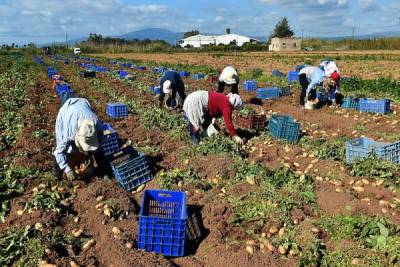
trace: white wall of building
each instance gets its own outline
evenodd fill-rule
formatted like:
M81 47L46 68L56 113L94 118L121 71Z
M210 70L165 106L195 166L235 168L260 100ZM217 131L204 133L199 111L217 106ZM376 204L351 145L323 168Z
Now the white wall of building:
M226 45L228 45L235 41L236 41L237 46L243 46L243 44L253 41L258 41L248 37L235 34L228 34L217 36L213 36L203 35L199 34L199 35L192 36L181 40L180 43L180 47L185 47L189 46L198 48L202 46L214 44L217 45L221 44Z

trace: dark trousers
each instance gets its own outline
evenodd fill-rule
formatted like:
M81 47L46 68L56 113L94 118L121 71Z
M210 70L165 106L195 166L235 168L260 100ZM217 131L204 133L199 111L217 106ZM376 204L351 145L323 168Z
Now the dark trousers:
M196 144L198 144L200 141L200 132L199 130L195 131L194 127L190 122L185 113L184 115L184 119L188 122L188 126L189 134L193 143ZM210 124L211 124L212 118L207 117L202 125L203 130L204 129L207 129Z
M305 102L306 95L307 93L307 89L310 83L309 83L307 79L306 74L300 74L299 77L299 81L301 86L300 101L299 101L301 106L304 106ZM316 98L316 90L311 90L308 97L308 100L315 100Z
M86 155L85 156L85 160L92 158L94 159L97 164L97 168L96 168L94 173L93 174L94 176L103 177L106 175L111 176L112 172L111 167L104 154L101 150L99 150L94 152L90 152ZM54 157L53 166L53 174L57 179L61 180L62 178L63 172L60 168L55 158ZM72 155L67 154L67 158L69 162L70 161L69 159ZM84 179L87 179L92 177L84 177ZM69 166L72 168L75 166Z
M181 99L181 103L183 106L184 99L185 101L186 95L184 89L185 88L180 88L179 90L173 89L171 95L172 99L176 99L176 95L178 94ZM159 97L159 107L162 108L164 104L165 95L163 91L162 86L161 89Z
M217 92L222 93L223 93L225 89L228 85L224 82L218 81L218 88ZM236 94L240 93L238 91L238 83L240 82L238 82L235 84L230 85L231 87L231 93Z

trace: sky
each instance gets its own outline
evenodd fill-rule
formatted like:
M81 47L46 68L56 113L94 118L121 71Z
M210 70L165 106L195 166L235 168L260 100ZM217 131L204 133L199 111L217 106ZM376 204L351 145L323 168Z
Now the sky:
M226 28L230 28L232 32L252 36L265 36L270 34L278 20L285 16L294 30L297 36L314 37L326 37L351 36L354 27L356 35L368 34L377 32L400 31L400 0L235 0L228 1L222 0L139 0L0 0L0 43L12 43L21 44L33 42L38 44L55 41L65 41L67 33L69 39L85 37L90 33L97 33L109 36L116 36L148 27L160 27L176 32L183 32L196 29L204 33L224 33Z

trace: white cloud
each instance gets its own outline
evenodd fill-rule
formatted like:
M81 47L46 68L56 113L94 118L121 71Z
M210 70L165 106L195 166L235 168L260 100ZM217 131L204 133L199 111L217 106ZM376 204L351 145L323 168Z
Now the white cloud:
M362 11L366 12L377 11L377 10L379 7L379 6L376 0L358 0L358 4Z

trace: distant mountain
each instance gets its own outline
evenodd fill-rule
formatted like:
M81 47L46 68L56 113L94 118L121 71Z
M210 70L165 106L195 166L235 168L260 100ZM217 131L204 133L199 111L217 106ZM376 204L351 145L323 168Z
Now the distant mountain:
M136 39L141 40L147 39L154 40L163 40L171 44L175 44L178 41L183 38L183 33L178 33L170 31L165 29L159 28L148 28L136 31L127 33L116 37L122 38L130 40Z

